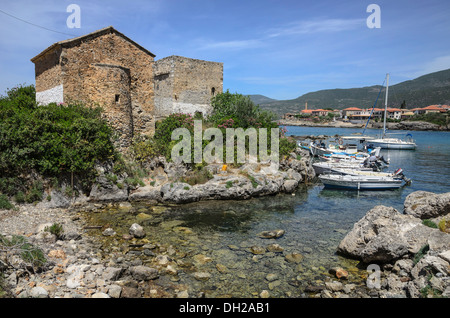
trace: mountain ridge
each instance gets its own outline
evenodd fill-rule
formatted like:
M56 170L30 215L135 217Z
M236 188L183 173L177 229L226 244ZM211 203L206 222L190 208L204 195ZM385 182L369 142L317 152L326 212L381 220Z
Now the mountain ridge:
M382 91L375 107L384 108L384 102L385 88L380 85L373 85L364 87L343 89L339 88L333 89L326 89L307 93L294 99L286 100L277 100L261 95L248 95L254 103L259 105L263 109L270 110L280 115L287 113L297 113L305 108L305 103L308 102L308 109L328 108L339 109L343 109L348 107L369 108L373 107L379 92ZM388 106L393 107L400 108L404 101L408 109L419 107L425 107L434 104L450 104L450 69L448 69L423 75L412 80L408 80L391 86L389 86L389 97Z

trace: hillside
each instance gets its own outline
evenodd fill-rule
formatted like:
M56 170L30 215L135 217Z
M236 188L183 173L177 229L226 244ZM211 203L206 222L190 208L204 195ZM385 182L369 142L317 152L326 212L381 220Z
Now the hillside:
M327 108L342 109L349 107L369 108L373 106L375 102L381 86L376 85L368 87L345 89L330 89L307 93L295 99L289 100L273 100L262 95L250 95L253 101L261 106L261 108L271 110L280 115L291 112L298 112L304 108L307 101L309 109ZM404 100L407 108L423 107L434 104L450 104L450 69L442 71L428 74L417 78L413 80L406 81L389 87L389 107L400 107ZM385 89L383 89L376 107L383 107L384 103L384 93Z

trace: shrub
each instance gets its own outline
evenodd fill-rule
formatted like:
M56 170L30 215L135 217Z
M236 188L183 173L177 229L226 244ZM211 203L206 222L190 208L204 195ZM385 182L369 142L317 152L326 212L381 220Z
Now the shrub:
M249 127L262 128L276 128L278 124L274 123L276 116L274 113L268 111L262 110L258 106L253 103L249 97L238 93L232 94L228 90L224 93L218 94L212 98L211 105L213 110L208 119L210 121L220 128L220 125L224 125L224 121L232 119L233 123L233 127L240 127L245 129Z
M55 223L50 226L51 227L47 227L43 230L50 233L54 235L58 238L60 238L62 235L64 231L63 228L63 226L57 223Z
M80 104L58 105L54 103L44 106L37 106L35 100L35 91L34 86L30 86L19 86L8 91L6 96L0 97L0 177L0 190L10 195L14 195L19 190L25 192L30 186L27 181L16 176L24 176L33 172L46 177L58 177L65 174L76 174L87 186L95 178L95 164L116 158L113 143L113 131L102 117L100 108L90 108ZM30 195L27 201L37 200L39 196L35 188Z
M25 194L21 191L18 191L16 195L15 194L14 198L17 203L24 203L26 198Z
M296 149L297 145L296 141L293 139L288 138L284 137L281 137L279 140L279 152L280 156L286 156L293 152Z
M450 220L446 220L446 218L442 218L439 223L438 226L439 230L443 232L450 233Z
M43 186L42 182L38 181L36 181L31 187L28 194L25 197L25 201L28 203L32 203L38 201L42 201L43 195Z
M33 267L33 268L42 266L46 263L46 259L44 254L42 250L28 242L25 237L17 235L13 235L11 239L9 239L4 236L0 235L0 246L12 253L6 253L6 255L10 254L14 254L18 253L23 261L27 262L29 266Z
M3 194L0 193L0 209L6 209L8 210L14 208L14 207L9 201L7 196Z

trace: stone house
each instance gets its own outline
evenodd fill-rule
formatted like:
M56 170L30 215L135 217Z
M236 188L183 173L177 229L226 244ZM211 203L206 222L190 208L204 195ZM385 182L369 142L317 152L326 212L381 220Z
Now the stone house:
M31 59L35 66L36 90L36 99L39 104L81 102L88 106L101 106L105 117L119 135L119 147L129 147L134 135L140 134L153 135L155 127L155 120L168 115L173 112L187 112L192 113L196 111L207 112L211 96L222 91L223 70L222 63L207 62L180 57L170 57L163 59L155 66L155 55L112 27L108 27L83 36L55 43ZM156 86L158 94L154 95Z
M154 89L155 93L155 115L157 120L173 113L189 113L192 115L199 113L206 115L211 112L210 99L218 93L223 91L223 63L213 62L177 56L170 56L156 61L153 65L155 85Z

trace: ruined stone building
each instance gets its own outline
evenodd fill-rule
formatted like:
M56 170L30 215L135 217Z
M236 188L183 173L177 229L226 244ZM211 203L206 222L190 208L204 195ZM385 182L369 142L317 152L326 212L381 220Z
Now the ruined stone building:
M210 99L218 93L223 91L223 64L178 56L170 56L159 60L153 64L155 85L155 114L157 119L168 116L172 113L189 113L193 115L198 112L206 115L211 112Z
M155 55L113 28L108 27L83 36L55 43L30 60L35 64L36 90L36 99L39 104L81 102L88 106L99 106L103 108L105 117L120 136L119 146L124 147L129 146L134 135L141 134L153 135L155 127L155 121L174 112L194 113L198 111L205 113L209 112L211 96L222 91L223 73L222 63L209 62L173 56L154 62Z

